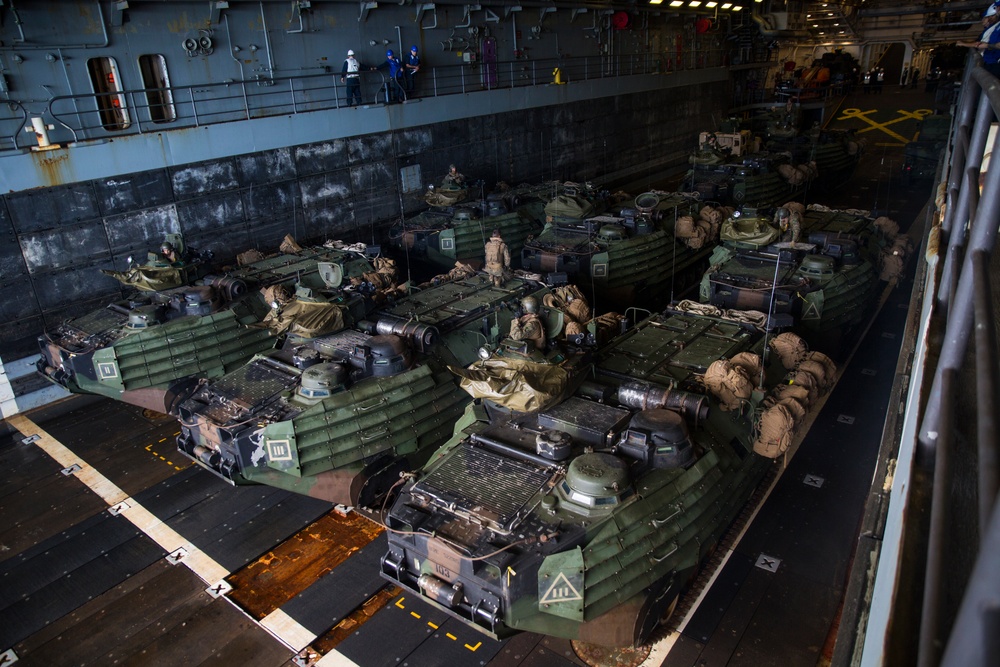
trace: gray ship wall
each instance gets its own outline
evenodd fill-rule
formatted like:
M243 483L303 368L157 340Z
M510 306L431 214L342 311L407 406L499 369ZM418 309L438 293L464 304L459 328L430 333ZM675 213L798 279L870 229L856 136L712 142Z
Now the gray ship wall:
M98 269L124 269L130 255L141 259L169 233L182 233L189 246L213 252L217 261L227 261L246 248L274 251L286 233L305 243L333 238L379 244L389 223L422 207L425 185L438 182L452 161L469 177L487 184L592 179L625 180L684 164L699 132L715 124L729 101L727 69L666 68L680 62L680 34L690 35L692 16L635 14L629 30L612 30L608 14L527 9L521 14L480 10L467 17L464 5L443 6L417 20L413 6L382 5L359 19L357 3L317 3L301 18L289 13L289 2L101 2L61 1L18 4L18 20L0 22L0 88L10 107L51 122L55 151L28 151L16 117L1 116L0 165L0 359L7 361L35 354L35 339L48 326L102 306L121 295L118 283ZM531 64L533 58L587 57L661 63L663 72L585 79L577 75L566 85L540 85L425 97L399 105L328 109L171 129L169 125L123 136L97 129L82 137L48 115L54 96L90 94L85 62L94 55L116 57L125 89L142 88L135 61L143 53L165 53L172 87L337 71L348 46L370 63L378 62L386 46L419 44L428 67L456 68L485 34L495 37L498 61ZM215 43L209 52L183 53L182 40L207 31ZM720 49L725 31L683 43Z

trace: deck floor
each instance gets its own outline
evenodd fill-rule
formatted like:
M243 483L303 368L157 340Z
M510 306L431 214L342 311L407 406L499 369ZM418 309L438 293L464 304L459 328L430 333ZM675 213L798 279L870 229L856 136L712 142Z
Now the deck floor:
M498 643L391 586L377 575L386 540L376 522L357 513L339 514L326 503L265 487L231 487L177 455L173 442L178 429L173 419L101 398L75 397L8 419L0 431L0 643L0 664L51 665L125 664L244 665L462 665L519 666L585 665L569 642L526 633ZM871 483L910 297L910 279L892 290L808 434L741 539L730 549L698 603L685 600L686 622L658 639L646 664L812 666L830 650L866 496ZM815 199L835 207L880 208L902 223L918 219L930 186L925 182L904 191L892 176L901 165L902 146L884 146L874 139L850 188ZM881 99L858 96L847 103L858 108L875 101L886 108L918 108L930 96L888 89ZM906 122L892 125L905 134Z

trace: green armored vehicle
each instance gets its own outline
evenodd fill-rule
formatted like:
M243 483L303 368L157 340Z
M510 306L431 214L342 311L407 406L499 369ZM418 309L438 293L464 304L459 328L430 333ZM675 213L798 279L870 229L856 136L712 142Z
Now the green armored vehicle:
M446 368L450 365L464 366L476 358L479 348L505 336L521 299L534 294L539 302L548 290L537 282L514 279L494 288L488 276L480 273L462 280L440 284L406 296L349 329L303 343L288 341L283 348L264 353L222 378L202 383L176 410L182 427L177 443L180 452L232 484L265 484L337 503L370 506L397 479L399 470L418 464L451 436L453 425L469 400ZM554 310L545 323L551 337L562 329L562 314Z
M702 278L699 293L699 300L723 308L747 309L792 316L797 331L814 346L827 347L862 322L874 304L880 287L879 274L883 254L889 247L883 232L871 219L857 212L843 212L811 207L802 214L799 242L782 242L782 233L772 224L772 217L754 209L744 209L742 216L734 215L723 224L720 235L721 243L713 250L709 268Z
M695 241L680 238L678 221L686 216L693 219L706 205L693 196L674 193L649 192L636 197L630 206L619 206L616 214L594 214L596 209L591 200L573 192L566 192L546 205L546 225L541 233L527 241L521 255L521 264L525 270L556 277L551 282L569 281L581 287L586 294L595 294L597 308L613 301L615 307L636 303L639 297L663 301L695 280L705 268L707 258L714 241L711 234L703 235Z
M388 553L382 559L382 576L495 639L526 631L610 646L643 644L660 621L669 616L682 590L737 516L769 469L775 468L807 411L805 402L795 402L793 417L783 396L765 387L789 386L785 368L772 353L761 371L764 333L748 322L670 311L650 317L589 357L571 357L557 365L520 361L498 374L528 398L542 388L555 399L526 409L526 402L493 395L473 404L456 427L455 436L403 485L387 516ZM782 334L782 359L822 365L825 383L835 371L827 358L806 352L794 335ZM488 362L465 370L463 383L473 389L482 385Z
M439 267L452 268L458 261L483 260L485 245L494 230L498 230L513 255L519 253L526 239L541 230L542 196L549 186L522 186L485 195L478 201L466 201L434 207L390 227L389 240L391 245L419 258L425 258Z
M360 290L346 292L340 289L373 268L363 253L324 247L314 247L277 254L227 272L169 288L149 289L173 283L182 273L150 272L148 265L115 276L131 285L144 284L144 288L106 307L64 322L44 332L38 339L41 355L37 363L38 373L74 393L97 394L166 413L182 391L197 377L218 377L246 363L253 355L275 346L275 335L263 322L273 310L260 289L279 285L298 290L302 300L320 304L311 308L317 317L328 310L346 314L339 319L361 319L373 305Z

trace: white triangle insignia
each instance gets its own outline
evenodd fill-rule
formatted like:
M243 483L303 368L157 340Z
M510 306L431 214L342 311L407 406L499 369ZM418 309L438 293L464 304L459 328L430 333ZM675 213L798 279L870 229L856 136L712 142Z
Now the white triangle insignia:
M542 603L556 603L583 600L583 597L579 592L569 581L565 574L561 572L550 586L540 601Z

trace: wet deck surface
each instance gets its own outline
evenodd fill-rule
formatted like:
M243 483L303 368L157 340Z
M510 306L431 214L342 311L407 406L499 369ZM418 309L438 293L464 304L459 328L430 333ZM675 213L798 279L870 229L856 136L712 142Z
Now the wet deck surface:
M24 665L150 664L223 665L357 664L362 665L583 665L568 642L527 634L498 643L384 582L377 574L386 541L378 524L354 512L343 516L325 503L265 487L231 487L175 454L176 421L104 399L76 397L10 420L0 432L0 640L0 665L7 649ZM893 290L791 463L681 629L661 639L646 664L687 665L815 665L830 645L886 413L910 291L909 280ZM929 182L903 189L896 177L902 162L902 144L872 128L867 153L853 181L840 191L816 196L815 201L836 207L879 208L906 227L928 199ZM866 110L878 104L889 123L894 109L929 108L930 95L888 88L880 98L857 95L842 108ZM894 134L915 133L915 118L891 123ZM832 126L869 127L853 113ZM23 437L44 436L27 444Z

